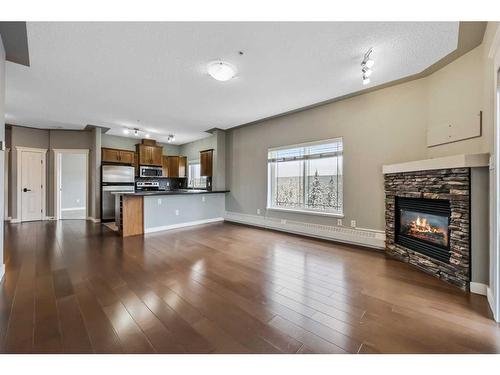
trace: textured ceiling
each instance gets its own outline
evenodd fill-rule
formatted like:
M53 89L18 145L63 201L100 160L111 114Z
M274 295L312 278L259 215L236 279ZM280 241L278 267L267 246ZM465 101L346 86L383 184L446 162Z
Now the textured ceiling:
M138 127L150 132L153 138L165 141L168 134L176 134L176 143L180 144L207 136L205 131L212 128L229 128L358 91L366 87L361 84L360 63L364 54L370 47L374 48L373 57L376 62L370 86L378 85L420 72L457 48L459 22L417 22L235 23L63 23L27 23L31 67L7 63L6 84L6 121L13 124L44 128L55 127L82 129L88 124L112 128L108 133L122 135L123 127ZM235 65L238 70L237 78L227 82L217 82L206 73L206 64L215 59L223 59Z

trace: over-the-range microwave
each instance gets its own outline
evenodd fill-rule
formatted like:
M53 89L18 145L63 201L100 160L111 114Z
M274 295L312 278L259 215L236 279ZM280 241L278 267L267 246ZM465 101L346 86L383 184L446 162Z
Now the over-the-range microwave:
M147 166L140 166L140 174L139 172L140 177L161 177L163 176L163 172L161 167Z

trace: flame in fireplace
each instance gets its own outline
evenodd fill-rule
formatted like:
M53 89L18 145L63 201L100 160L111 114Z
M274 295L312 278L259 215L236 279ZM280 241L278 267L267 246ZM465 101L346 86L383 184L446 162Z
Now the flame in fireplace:
M446 232L442 230L442 228L430 225L430 224L426 218L422 218L419 216L417 216L416 220L410 222L409 228L411 233L430 233L441 234L446 240L447 234Z

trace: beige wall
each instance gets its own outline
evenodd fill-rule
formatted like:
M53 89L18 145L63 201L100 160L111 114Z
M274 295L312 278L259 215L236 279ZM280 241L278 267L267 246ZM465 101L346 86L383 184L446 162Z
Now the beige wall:
M336 225L336 219L318 216L266 211L267 171L266 164L267 148L335 137L344 137L344 225L349 225L351 220L356 220L358 228L384 230L384 199L382 165L453 154L491 151L490 137L492 133L492 123L483 124L483 135L479 138L430 148L426 145L427 127L438 122L455 120L479 112L483 106L483 71L484 61L483 46L479 46L451 64L427 77L325 105L227 131L227 162L226 171L228 187L231 191L227 198L226 210L255 215L259 207L265 215L300 221L332 225Z

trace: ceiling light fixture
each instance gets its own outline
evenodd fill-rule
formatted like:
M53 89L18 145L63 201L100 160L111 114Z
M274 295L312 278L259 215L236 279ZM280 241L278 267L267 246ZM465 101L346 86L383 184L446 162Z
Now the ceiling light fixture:
M127 135L131 132L127 129L124 129L123 132L123 133Z
M135 136L139 136L139 130L138 129L134 129L134 134Z
M150 134L148 133L146 133L145 136L145 138L150 138Z
M207 71L210 76L216 80L221 81L227 81L233 78L236 74L236 69L233 65L223 61L218 60L211 62L207 65Z
M365 54L362 61L361 65L362 75L362 81L363 85L366 85L370 83L370 78L368 78L372 75L373 71L371 68L372 68L374 64L374 60L370 58L371 53L373 52L373 48L370 48Z
M167 143L171 143L171 142L175 141L175 135L172 134L168 136L167 139Z

